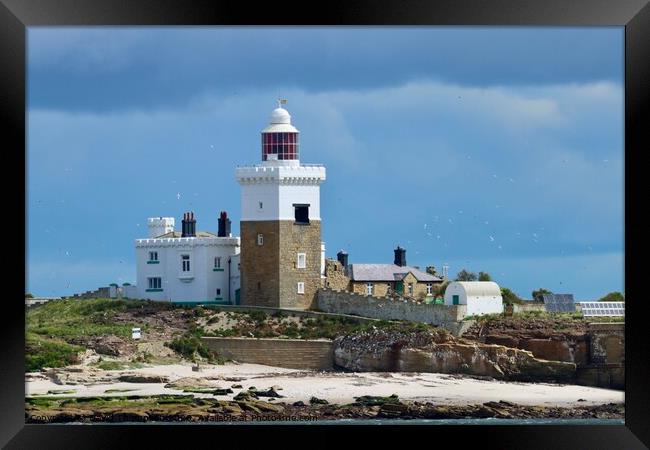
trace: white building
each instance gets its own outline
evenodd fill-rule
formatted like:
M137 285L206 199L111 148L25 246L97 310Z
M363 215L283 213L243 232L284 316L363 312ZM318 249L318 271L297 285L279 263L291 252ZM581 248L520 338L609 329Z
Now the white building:
M135 288L137 298L184 303L226 303L237 304L239 299L240 280L239 267L240 238L230 235L230 221L222 211L219 221L218 233L196 232L196 220L193 213L185 213L182 223L182 232L174 231L174 218L168 217L148 218L149 231L149 238L135 240L137 280Z
M447 287L445 291L444 300L445 305L467 305L467 315L479 315L499 313L503 313L503 305L500 287L495 282L489 281L474 281L472 282L451 282Z

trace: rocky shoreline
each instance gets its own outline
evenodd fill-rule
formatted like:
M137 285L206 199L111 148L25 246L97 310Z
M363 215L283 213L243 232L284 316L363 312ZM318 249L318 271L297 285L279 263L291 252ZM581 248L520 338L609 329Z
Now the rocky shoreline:
M580 407L552 407L519 405L504 401L470 405L442 405L430 403L400 401L397 396L385 397L366 396L357 398L354 403L343 405L329 404L324 400L313 398L309 404L298 402L290 404L247 398L233 401L199 398L188 395L172 396L159 396L139 397L133 396L105 398L48 398L26 399L25 423L40 424L49 423L138 422L215 422L300 421L351 419L481 419L489 418L510 419L624 419L624 405L615 403Z

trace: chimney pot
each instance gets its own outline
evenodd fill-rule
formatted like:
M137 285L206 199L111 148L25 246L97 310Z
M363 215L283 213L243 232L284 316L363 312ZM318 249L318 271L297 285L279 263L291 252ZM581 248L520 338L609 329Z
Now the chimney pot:
M406 262L406 255L405 257L406 250L402 248L398 245L396 249L394 251L394 264L398 266L403 267L407 265Z
M348 253L343 250L342 250L337 253L337 259L341 264L344 268L348 265Z

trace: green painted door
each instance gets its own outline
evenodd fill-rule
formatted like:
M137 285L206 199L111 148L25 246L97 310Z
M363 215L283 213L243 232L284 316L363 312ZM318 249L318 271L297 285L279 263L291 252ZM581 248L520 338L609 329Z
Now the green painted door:
M396 291L399 295L403 294L404 288L403 282L399 281L400 282L396 282Z
M453 295L452 298L453 305L458 305L459 303L459 296L457 295Z
M235 294L235 305L239 305L240 303L240 289L236 289Z

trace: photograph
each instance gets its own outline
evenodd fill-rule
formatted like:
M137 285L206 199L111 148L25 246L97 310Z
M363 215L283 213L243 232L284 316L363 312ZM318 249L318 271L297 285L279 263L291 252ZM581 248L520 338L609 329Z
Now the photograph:
M39 26L26 29L25 424L42 424L383 425L388 424L625 425L625 26Z

